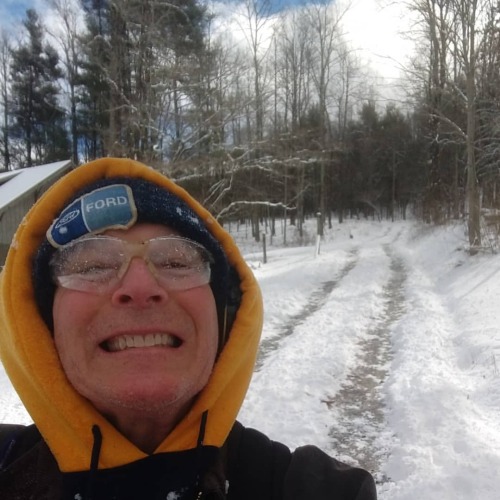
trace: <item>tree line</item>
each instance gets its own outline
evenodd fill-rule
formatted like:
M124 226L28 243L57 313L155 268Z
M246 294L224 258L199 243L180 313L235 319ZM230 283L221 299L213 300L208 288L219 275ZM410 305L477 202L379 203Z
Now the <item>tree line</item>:
M6 170L71 158L75 165L101 156L121 156L139 159L168 174L195 194L221 221L239 218L251 219L257 239L263 217L272 222L284 217L302 231L302 222L309 216L320 217L319 228L348 216L405 217L409 209L430 223L464 216L468 221L470 246L481 245L480 211L497 209L500 65L499 4L488 0L409 0L405 5L414 22L411 34L417 46L404 72L405 103L381 106L372 75L345 40L343 21L349 6L319 1L276 14L269 0L243 0L225 5L233 14L230 19L202 1L126 0L49 0L46 7L53 13L48 23L33 8L27 11L17 38L4 31L0 43L0 106L2 113L0 150Z

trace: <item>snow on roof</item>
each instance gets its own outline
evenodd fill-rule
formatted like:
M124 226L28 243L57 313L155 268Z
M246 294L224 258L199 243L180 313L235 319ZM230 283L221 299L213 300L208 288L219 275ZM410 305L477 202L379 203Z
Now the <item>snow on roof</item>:
M13 177L15 177L20 171L18 170L16 171L12 171L0 173L0 185L4 184L6 182Z
M22 195L33 190L44 181L69 168L71 164L71 160L65 160L44 165L21 169L6 173L0 175L0 213Z

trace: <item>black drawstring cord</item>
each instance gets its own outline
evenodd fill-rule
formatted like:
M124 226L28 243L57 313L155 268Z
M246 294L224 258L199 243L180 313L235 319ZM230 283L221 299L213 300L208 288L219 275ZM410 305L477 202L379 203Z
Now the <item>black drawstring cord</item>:
M203 412L201 418L200 427L197 442L197 468L196 466L197 473L194 493L194 499L197 500L202 498L203 493L200 488L200 476L202 468L202 450L205 434L208 416L208 410Z
M95 477L98 470L98 466L102 443L102 434L98 425L92 425L93 443L89 473L85 497L83 498L86 500L92 500L93 494L93 489L95 481ZM200 489L200 475L202 471L202 449L205 435L208 416L208 410L205 410L201 416L200 427L197 442L197 473L195 487L195 499L202 499L203 493Z
M197 443L198 454L202 451L200 449L203 445L206 430L206 426L208 415L208 410L205 410L202 415L201 417L200 428Z
M93 492L94 481L96 473L98 469L99 458L101 450L102 442L102 434L98 425L92 425L93 445L91 455L91 460L90 464L89 475L85 497L85 500L92 500Z

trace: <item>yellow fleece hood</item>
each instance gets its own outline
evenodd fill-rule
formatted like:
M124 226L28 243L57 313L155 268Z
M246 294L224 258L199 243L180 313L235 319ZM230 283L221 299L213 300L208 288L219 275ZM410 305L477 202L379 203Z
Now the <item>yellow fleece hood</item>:
M158 447L156 453L191 449L196 446L202 415L208 409L208 418L204 441L204 445L221 446L227 438L245 396L252 374L262 327L262 301L258 284L231 237L203 207L181 188L155 170L133 160L106 158L78 167L54 184L31 209L20 225L13 239L4 268L0 276L0 356L9 377L24 404L51 450L63 472L88 470L93 441L92 426L98 424L103 436L99 468L110 468L126 464L145 457L144 453L126 438L96 410L90 402L78 394L69 383L60 364L51 333L39 314L32 283L32 266L33 258L49 227L73 195L85 186L101 179L113 177L133 177L147 180L165 188L184 200L205 223L210 232L220 243L241 281L242 300L227 342L217 360L209 382L185 417Z

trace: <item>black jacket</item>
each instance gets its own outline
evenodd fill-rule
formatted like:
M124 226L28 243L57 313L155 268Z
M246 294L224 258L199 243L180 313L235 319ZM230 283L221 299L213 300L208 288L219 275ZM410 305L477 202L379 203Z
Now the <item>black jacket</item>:
M5 500L157 500L189 500L193 499L220 500L376 500L374 479L366 471L340 463L314 446L303 446L292 452L282 444L272 441L259 432L236 423L225 445L221 448L208 447L182 452L153 455L143 460L118 468L68 473L61 473L56 462L35 426L13 429L0 442L0 499Z

